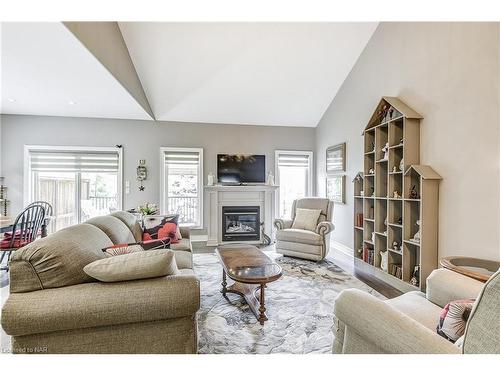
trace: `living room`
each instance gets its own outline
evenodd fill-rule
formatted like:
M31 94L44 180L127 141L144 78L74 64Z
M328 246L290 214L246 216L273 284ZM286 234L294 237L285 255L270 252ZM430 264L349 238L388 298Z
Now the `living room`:
M1 256L1 349L7 354L326 354L326 364L346 354L499 354L500 245L500 22L392 22L313 19L320 22L235 22L185 22L190 19L140 21L141 17L86 18L81 21L53 21L47 22L1 22L0 202ZM57 19L77 19L60 14ZM408 19L401 13L394 20Z

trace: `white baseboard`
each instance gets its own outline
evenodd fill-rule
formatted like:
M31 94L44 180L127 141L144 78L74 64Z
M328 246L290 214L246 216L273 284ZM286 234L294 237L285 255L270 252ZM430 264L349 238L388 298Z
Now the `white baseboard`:
M204 234L206 235L192 235L190 236L191 240L191 242L207 242L208 240L208 235Z
M350 257L353 257L354 251L353 253L353 249L339 242L332 240L330 242L331 247L338 251L339 251Z

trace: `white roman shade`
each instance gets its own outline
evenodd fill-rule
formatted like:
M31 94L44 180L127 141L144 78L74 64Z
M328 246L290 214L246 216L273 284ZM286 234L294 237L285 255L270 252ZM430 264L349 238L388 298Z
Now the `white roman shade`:
M199 164L200 156L199 152L179 151L165 151L164 156L165 154L165 163L170 166L185 165L193 165L197 166Z
M63 172L118 172L119 168L119 153L110 151L108 152L91 152L59 151L55 152L51 151L39 151L32 150L29 157L31 170L36 171Z
M308 168L309 166L309 155L305 154L288 154L282 153L284 154L279 154L278 159L278 166L281 167L293 167L298 168L296 167Z

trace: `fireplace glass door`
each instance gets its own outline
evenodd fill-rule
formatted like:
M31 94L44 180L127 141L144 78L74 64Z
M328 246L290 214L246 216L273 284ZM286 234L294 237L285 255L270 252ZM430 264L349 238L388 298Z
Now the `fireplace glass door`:
M222 217L223 241L258 241L260 238L260 206L225 206L223 208Z

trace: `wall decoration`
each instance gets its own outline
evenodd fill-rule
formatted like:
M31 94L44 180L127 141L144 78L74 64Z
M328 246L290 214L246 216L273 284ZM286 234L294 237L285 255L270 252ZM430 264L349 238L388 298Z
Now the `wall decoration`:
M144 159L140 159L142 160L139 160L139 164L137 167L136 174L137 172L137 180L140 182L139 191L144 191L143 181L147 179L147 168L145 165L146 161Z
M334 172L344 172L346 169L346 143L343 143L327 148L326 153L326 170L327 174Z
M326 182L326 186L327 198L331 200L336 203L345 203L345 175L336 175L327 177Z

